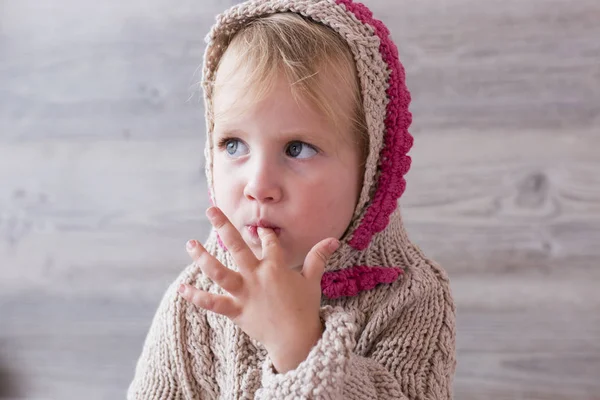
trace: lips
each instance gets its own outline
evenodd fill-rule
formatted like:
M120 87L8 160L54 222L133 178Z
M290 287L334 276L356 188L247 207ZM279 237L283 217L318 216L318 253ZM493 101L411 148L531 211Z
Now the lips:
M272 229L277 236L280 236L281 228L273 224L266 220L256 220L245 226L246 227L253 239L259 239L258 233L257 231L258 227Z

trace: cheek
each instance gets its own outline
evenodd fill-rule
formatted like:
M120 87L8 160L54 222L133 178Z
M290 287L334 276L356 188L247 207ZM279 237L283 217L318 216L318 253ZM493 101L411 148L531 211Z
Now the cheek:
M294 218L307 230L316 230L317 236L326 235L341 235L346 229L351 219L356 203L356 188L354 182L339 181L328 179L325 181L311 184L301 188L297 187L296 197L302 200L296 209L302 212Z
M235 187L240 185L236 181L235 177L239 175L232 171L230 165L222 160L218 154L213 159L213 188L216 201L218 206L224 208L231 204L233 204L235 200Z
M217 198L217 201L221 200L220 198L223 191L222 188L225 181L224 179L225 175L223 168L221 164L216 157L213 160L213 166L212 171L213 177L213 189L215 193L215 197Z

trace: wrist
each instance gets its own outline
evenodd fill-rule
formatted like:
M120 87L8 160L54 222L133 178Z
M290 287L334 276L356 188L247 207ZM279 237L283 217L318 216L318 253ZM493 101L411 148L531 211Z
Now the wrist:
M308 356L313 347L318 343L324 331L324 325L320 319L316 328L309 332L297 335L290 341L279 346L270 347L266 347L270 358L277 373L284 373L296 369Z

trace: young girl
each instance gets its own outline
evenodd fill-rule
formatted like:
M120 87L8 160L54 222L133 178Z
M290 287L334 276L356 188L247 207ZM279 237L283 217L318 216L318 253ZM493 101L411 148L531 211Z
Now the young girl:
M388 30L364 5L347 0L254 0L235 6L219 16L208 37L203 73L207 126L206 173L213 205L206 213L214 228L204 245L192 239L186 246L193 261L167 290L151 326L128 393L128 399L450 399L455 364L455 311L446 273L408 239L396 204L405 187L404 176L410 167L410 95L405 85L404 72Z

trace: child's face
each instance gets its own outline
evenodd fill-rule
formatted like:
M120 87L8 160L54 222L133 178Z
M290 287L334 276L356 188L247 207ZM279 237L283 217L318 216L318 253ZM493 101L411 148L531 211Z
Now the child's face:
M362 183L361 153L350 124L340 133L334 132L330 124L318 113L306 106L300 107L293 97L287 81L281 78L271 93L261 102L237 112L232 102L244 96L234 78L221 85L214 97L214 110L216 115L224 111L227 117L215 121L213 139L214 148L213 172L216 203L233 223L257 257L263 256L255 227L260 224L275 228L285 255L285 262L288 269L301 267L309 250L322 239L329 237L341 238L351 220ZM338 107L351 106L339 98Z

